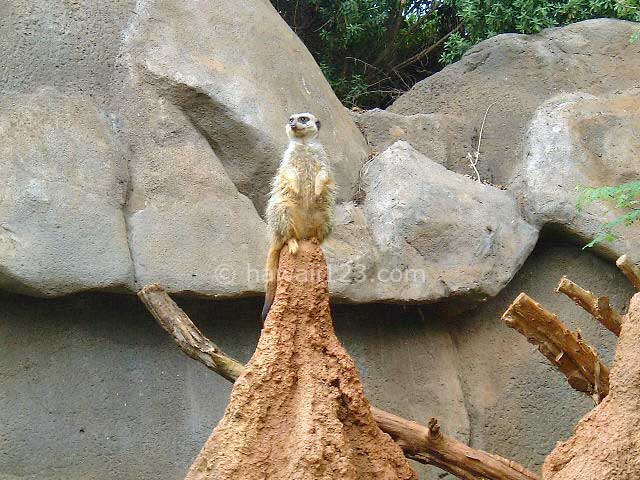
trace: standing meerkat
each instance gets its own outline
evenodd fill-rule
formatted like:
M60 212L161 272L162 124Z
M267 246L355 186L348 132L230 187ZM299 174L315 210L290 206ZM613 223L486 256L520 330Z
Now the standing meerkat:
M311 113L300 113L291 116L286 126L286 131L290 140L272 184L272 188L266 210L266 220L271 232L271 241L265 268L265 301L262 313L263 324L274 299L277 282L277 274L281 249L287 244L290 252L295 255L298 248L298 240L315 239L321 243L331 232L335 199L335 186L327 156L322 144L317 140L321 122Z

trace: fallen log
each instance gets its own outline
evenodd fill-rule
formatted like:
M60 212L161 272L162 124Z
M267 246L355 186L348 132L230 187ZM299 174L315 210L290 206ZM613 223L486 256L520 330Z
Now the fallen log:
M640 291L640 268L626 255L622 255L616 262L617 267L622 271L637 291Z
M608 297L596 297L593 293L582 288L564 276L560 281L556 291L565 294L570 298L579 306L588 312L602 324L606 328L619 337L622 323L622 316L610 306Z
M525 293L521 293L503 314L502 318L508 326L515 329L526 337L529 342L538 346L538 350L555 366L565 375L569 383L574 389L591 395L595 402L599 403L609 393L609 369L598 357L592 348L583 341L578 334L572 332L558 320L557 316L546 310Z
M371 412L380 429L391 436L402 449L406 457L422 463L434 465L465 480L475 480L482 478L493 480L539 480L538 476L516 463L480 450L474 449L444 434L434 425L430 428L382 410L372 407ZM172 336L180 348L190 357L201 362L210 369L232 382L238 378L244 367L241 363L222 352L212 341L205 337L182 310L169 296L163 288L156 284L145 286L138 295L162 328Z

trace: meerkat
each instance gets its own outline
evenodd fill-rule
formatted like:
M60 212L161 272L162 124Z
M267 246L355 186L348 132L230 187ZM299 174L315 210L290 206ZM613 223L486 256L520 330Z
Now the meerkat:
M265 267L265 301L262 313L262 321L264 322L274 299L277 282L277 274L281 249L286 244L293 255L297 252L299 240L314 239L320 243L331 233L335 198L335 185L326 153L322 145L317 139L320 128L320 122L312 113L300 113L291 116L286 126L289 143L272 183L272 187L266 210L266 218L271 234L271 240Z

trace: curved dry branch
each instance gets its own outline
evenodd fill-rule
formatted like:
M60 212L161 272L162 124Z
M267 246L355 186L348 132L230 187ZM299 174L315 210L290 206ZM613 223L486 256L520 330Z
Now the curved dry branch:
M621 270L632 284L637 291L640 291L640 268L626 255L622 255L616 262L617 267Z

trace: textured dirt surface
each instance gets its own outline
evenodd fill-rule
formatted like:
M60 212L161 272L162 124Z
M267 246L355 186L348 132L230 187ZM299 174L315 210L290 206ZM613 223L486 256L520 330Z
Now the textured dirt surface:
M213 432L189 471L186 480L217 479L249 480L264 479L350 479L366 480L417 479L397 445L375 425L354 363L339 343L335 335L329 310L326 265L321 249L315 244L303 242L297 256L291 256L285 247L281 258L278 287L275 301L267 318L255 353L235 385L225 415Z
M543 467L543 479L548 480L637 480L640 476L640 354L638 347L640 341L640 293L632 299L627 319L623 325L616 352L614 364L610 377L611 393L601 404L580 420L571 438L565 442L559 443L555 449L548 457Z

